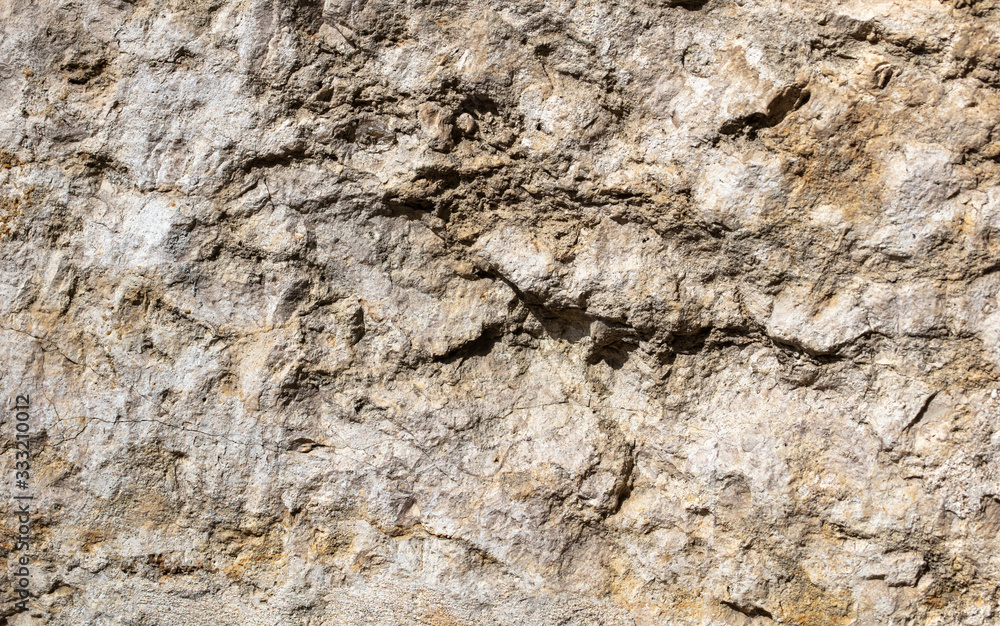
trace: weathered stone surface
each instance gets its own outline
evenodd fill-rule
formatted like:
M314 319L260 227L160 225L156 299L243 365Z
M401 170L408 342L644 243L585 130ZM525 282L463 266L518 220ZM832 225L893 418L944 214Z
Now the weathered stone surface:
M6 624L991 624L1000 610L1000 7L996 0L683 1L227 0L7 0L0 9L0 360L5 395L31 395L33 536L30 610L1 605ZM3 485L15 495L14 411L3 416ZM4 590L16 582L15 517L2 544Z

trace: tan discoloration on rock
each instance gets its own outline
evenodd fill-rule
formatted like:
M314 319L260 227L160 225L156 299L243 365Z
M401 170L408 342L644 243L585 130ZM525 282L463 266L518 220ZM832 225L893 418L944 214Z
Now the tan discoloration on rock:
M233 2L88 2L12 2L0 8L0 369L9 393L32 393L37 536L32 613L0 612L11 625L44 618L50 623L294 624L989 624L996 620L1000 354L1000 151L997 2L723 1L430 4L237 0ZM15 459L8 444L1 469L9 476Z

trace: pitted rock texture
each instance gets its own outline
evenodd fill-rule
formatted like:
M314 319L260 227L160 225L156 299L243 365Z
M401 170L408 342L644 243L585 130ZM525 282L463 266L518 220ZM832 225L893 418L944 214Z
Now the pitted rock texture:
M7 0L0 5L0 378L6 395L31 394L35 509L30 611L2 603L2 623L178 625L491 624L992 624L1000 618L1000 4L995 0L556 0L169 0ZM2 485L13 493L13 410L3 413ZM4 516L4 589L13 585L15 519Z

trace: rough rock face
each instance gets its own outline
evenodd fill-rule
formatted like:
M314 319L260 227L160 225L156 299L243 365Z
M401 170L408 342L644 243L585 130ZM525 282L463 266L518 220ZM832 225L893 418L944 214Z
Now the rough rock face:
M4 515L2 623L194 625L311 624L990 624L1000 620L1000 13L998 0L556 0L135 0L5 0L0 6L0 362L4 393L2 477L5 498L32 493L30 547L17 549L17 517ZM30 487L15 485L15 394L30 396ZM11 590L21 556L30 557L30 602L19 607Z

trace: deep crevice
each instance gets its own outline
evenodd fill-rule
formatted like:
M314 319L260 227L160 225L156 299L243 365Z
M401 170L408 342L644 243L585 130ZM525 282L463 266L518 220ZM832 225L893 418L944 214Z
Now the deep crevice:
M723 600L721 603L731 609L742 614L752 618L757 617L765 617L773 620L773 615L768 611L761 607L753 605L743 605L735 602Z
M756 112L726 121L719 129L719 134L727 136L745 136L752 140L756 138L759 131L776 126L782 122L789 114L805 105L810 99L811 95L805 85L793 84L780 91L768 104L764 112Z

